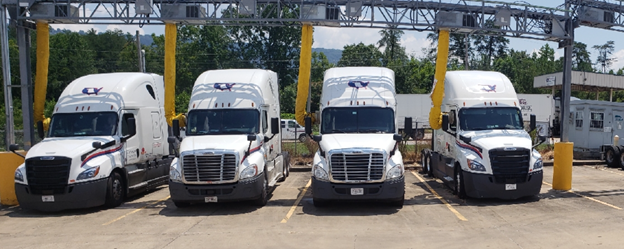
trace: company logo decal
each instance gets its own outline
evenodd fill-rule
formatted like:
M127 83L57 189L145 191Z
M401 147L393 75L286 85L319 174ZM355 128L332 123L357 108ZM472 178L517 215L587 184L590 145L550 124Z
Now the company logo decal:
M223 91L226 90L231 91L232 87L236 84L234 83L215 83L213 87L216 89Z
M348 86L358 89L361 88L366 88L368 86L369 82L357 81L349 81L348 84Z
M496 92L496 85L479 85L484 87L480 89L483 91L488 92Z
M97 88L93 87L89 88L91 87L85 87L82 91L83 94L91 95L92 94L98 95L98 94L103 88L104 87Z

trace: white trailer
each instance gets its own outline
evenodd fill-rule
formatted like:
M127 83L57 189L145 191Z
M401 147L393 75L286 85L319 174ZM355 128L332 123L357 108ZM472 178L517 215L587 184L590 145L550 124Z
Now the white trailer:
M396 106L394 72L390 69L378 67L346 67L344 68L331 68L325 72L320 109L320 135L312 137L319 143L319 149L314 156L312 171L312 184L313 202L315 206L324 206L328 201L343 200L374 200L385 201L402 208L404 200L404 167L401 153L398 149L398 144L401 140L401 135L396 134ZM306 133L311 134L310 117L306 119Z
M517 94L524 122L525 122L527 126L531 114L536 116L536 124L538 131L538 135L545 137L550 136L552 128L554 124L553 122L555 115L555 101L551 94Z
M54 112L45 139L31 148L25 156L25 163L18 167L15 173L15 189L18 202L22 208L50 211L105 205L111 207L120 205L126 196L146 191L167 182L170 162L169 150L167 144L167 125L164 115L164 85L162 76L143 73L112 73L89 75L76 79L65 88L54 108ZM17 145L11 145L11 151L17 150ZM43 129L39 135L43 138Z
M241 200L254 200L256 204L262 206L267 203L269 190L278 181L284 180L289 174L289 155L282 152L280 130L280 110L277 73L267 70L253 69L208 70L201 74L195 82L188 108L186 133L179 146L179 155L171 164L169 187L172 200L177 207L185 207L193 203L236 201ZM177 138L170 137L169 141L175 144L180 137L177 123L173 122L173 129Z

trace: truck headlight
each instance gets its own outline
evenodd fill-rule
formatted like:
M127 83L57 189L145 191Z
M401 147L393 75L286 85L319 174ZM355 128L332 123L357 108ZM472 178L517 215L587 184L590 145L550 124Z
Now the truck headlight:
M243 179L252 177L257 175L258 171L258 166L255 164L251 164L251 165L247 167L241 172L240 179Z
M541 159L539 159L534 163L533 170L543 169L541 168L543 168L543 163Z
M170 180L174 182L182 182L182 176L180 172L174 167L170 167Z
M467 160L467 164L470 169L474 171L486 171L486 169L484 165L474 160L468 159Z
M18 169L20 168L16 169L14 177L15 181L24 182L24 178L22 173L20 169Z
M317 180L319 180L328 181L329 180L327 172L319 165L318 164L314 166L314 175Z
M388 171L386 179L392 179L401 177L403 174L403 170L402 165L397 165L393 167Z
M98 166L94 166L96 167L91 167L86 169L78 175L77 179L75 180L83 180L92 178L96 176L99 172L100 167Z

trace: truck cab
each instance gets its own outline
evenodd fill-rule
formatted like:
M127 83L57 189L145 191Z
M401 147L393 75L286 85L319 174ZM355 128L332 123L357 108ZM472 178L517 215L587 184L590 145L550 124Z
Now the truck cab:
M76 79L65 88L54 108L49 127L44 139L32 147L25 156L25 163L17 168L15 175L15 190L20 207L44 211L57 211L65 209L83 208L104 205L111 207L119 206L126 196L146 191L167 182L169 167L171 160L166 142L167 136L167 124L164 117L164 91L163 77L155 74L135 73L90 74ZM42 128L40 136L44 136Z
M177 207L186 207L193 203L204 203L251 200L261 207L267 203L270 188L286 178L289 172L288 154L282 152L280 133L280 110L277 73L268 70L254 69L208 70L199 76L194 85L188 109L185 137L176 136L169 139L170 143L177 144L179 140L179 153L171 164L169 187L171 198ZM174 134L180 131L175 122L173 126Z
M507 77L497 72L467 71L451 71L446 74L444 93L441 109L443 113L442 128L433 131L433 150L423 150L423 171L442 180L451 187L460 198L470 197L512 199L539 194L543 179L541 155L533 147L532 139L524 129L521 109L513 86ZM534 130L535 119L532 115L531 125Z
M329 201L344 200L356 200L385 201L402 208L404 197L404 169L402 157L397 145L401 138L397 133L394 73L391 69L376 67L346 67L329 69L325 73L321 100L320 135L312 137L320 146L313 159L312 178L313 200L315 206L325 206ZM311 134L310 125L306 124L307 133Z

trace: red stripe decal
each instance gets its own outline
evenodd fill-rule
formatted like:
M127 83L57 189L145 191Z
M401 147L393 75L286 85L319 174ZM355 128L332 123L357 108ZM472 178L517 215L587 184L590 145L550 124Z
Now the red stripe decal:
M483 159L483 158L482 154L478 151L478 149L473 146L472 146L468 144L464 144L458 143L460 142L456 140L456 144L461 147L467 149L468 149L474 152L482 159Z
M259 151L262 146L263 143L260 143L260 145L254 148L253 148L249 151L249 155L250 155L255 152ZM247 156L244 156L241 161L241 165L244 160L245 160Z
M82 163L80 167L82 167L90 160L96 157L107 154L110 154L117 151L121 150L121 149L123 146L123 144L119 146L119 147L104 151L101 151L97 153L91 155L86 158Z

